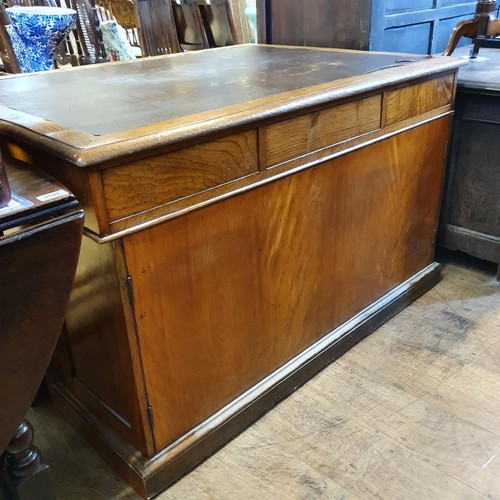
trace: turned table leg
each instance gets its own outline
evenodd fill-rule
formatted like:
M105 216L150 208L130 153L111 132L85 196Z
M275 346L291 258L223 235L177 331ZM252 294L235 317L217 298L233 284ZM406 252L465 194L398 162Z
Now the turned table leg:
M55 500L56 497L50 473L49 466L43 462L40 452L33 444L34 431L32 425L27 420L23 420L18 427L14 436L11 440L5 451L4 457L5 461L4 466L4 476L7 488L9 492L14 500Z

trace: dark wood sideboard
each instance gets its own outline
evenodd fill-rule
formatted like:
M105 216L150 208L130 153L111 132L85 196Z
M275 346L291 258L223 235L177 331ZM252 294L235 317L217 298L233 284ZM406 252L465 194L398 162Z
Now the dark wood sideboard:
M454 58L400 57L396 54L249 45L32 75L0 79L0 134L3 153L38 165L71 187L86 210L85 231L76 279L66 318L66 330L52 367L51 388L54 403L73 420L125 479L146 497L155 495L252 422L298 386L436 283L440 266L432 261L444 174L444 162L453 114L456 70L464 62ZM94 89L90 105L87 88Z
M445 199L439 238L439 245L454 250L460 250L474 256L500 264L500 48L481 48L477 59L473 60L459 71L453 137ZM469 53L471 47L458 50L455 54L465 56Z

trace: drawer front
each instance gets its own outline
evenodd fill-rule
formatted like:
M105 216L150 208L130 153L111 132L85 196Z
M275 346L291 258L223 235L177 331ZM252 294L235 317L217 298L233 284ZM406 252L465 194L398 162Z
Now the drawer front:
M330 146L345 140L380 128L381 112L381 95L376 95L352 102L321 110L274 124L265 128L265 162L266 166L272 166L311 152Z
M257 171L257 147L256 130L226 137L221 139L119 166L102 170L103 187L109 219L113 221L207 190L253 173Z
M386 125L390 125L446 105L451 104L453 96L454 80L454 75L448 75L444 77L409 86L391 91L387 93L387 104Z

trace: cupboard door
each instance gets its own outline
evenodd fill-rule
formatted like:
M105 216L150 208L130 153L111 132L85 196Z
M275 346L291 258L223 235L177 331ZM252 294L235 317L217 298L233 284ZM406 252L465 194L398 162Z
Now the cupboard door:
M205 420L342 323L402 282L431 263L443 176L445 147L449 131L450 117L445 117L195 211L123 238L127 265L133 284L134 306L147 390L154 423L155 442L159 451Z

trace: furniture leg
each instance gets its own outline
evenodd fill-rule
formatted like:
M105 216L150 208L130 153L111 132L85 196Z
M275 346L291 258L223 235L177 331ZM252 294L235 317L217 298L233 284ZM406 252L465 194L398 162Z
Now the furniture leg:
M447 46L444 52L444 56L450 56L454 51L460 39L464 36L470 38L474 38L477 36L479 27L479 18L474 18L474 19L462 21L456 25L453 29Z
M5 460L5 478L7 487L14 500L54 500L56 497L53 484L50 473L49 466L43 462L40 452L33 444L34 431L30 422L25 419L19 425L14 435L6 449Z
M444 53L445 56L450 56L453 52L462 36L472 38L474 44L470 58L476 58L481 44L481 40L499 34L496 30L498 20L493 17L496 10L496 0L478 0L474 17L472 20L468 20L458 23L452 31L448 45Z

